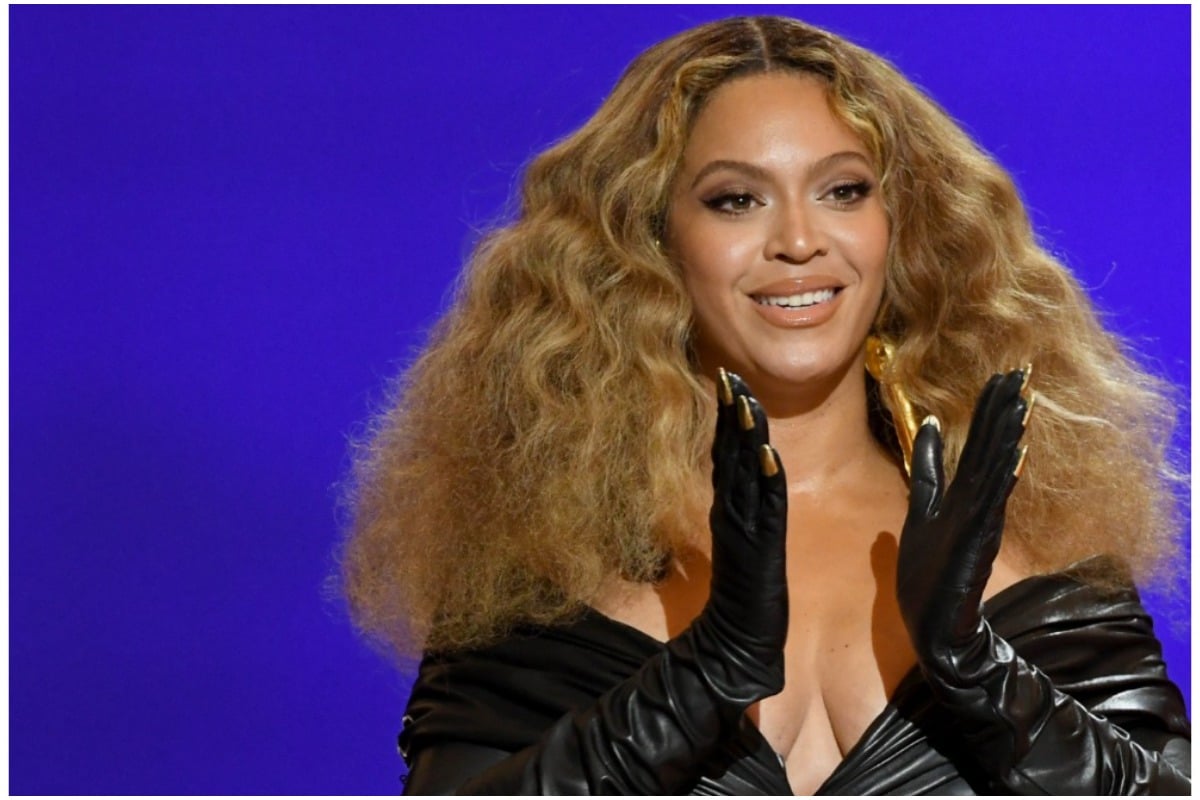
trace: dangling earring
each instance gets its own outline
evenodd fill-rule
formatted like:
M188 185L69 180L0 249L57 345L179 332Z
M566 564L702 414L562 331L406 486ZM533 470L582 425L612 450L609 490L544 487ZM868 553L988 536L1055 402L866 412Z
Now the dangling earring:
M911 464L914 440L919 427L914 410L901 385L897 381L884 381L884 375L893 355L893 346L878 336L872 334L867 337L865 344L865 365L868 372L878 383L882 392L886 395L893 419L893 423L902 452L906 474L911 475Z

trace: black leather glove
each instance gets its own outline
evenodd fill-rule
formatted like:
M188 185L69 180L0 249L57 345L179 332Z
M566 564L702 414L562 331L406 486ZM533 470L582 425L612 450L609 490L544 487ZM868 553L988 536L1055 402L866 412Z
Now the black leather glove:
M1124 730L1094 714L1056 688L1042 672L1015 653L1008 642L994 633L980 612L983 593L1001 541L1006 501L1015 483L1022 454L1018 448L1029 406L1021 394L1026 374L1018 371L992 377L979 399L953 484L943 491L942 444L937 422L925 421L917 436L913 454L910 505L899 549L897 589L900 608L922 670L939 701L954 713L971 753L992 781L1014 793L1085 794L1190 794L1186 740L1164 736L1148 746L1134 742Z
M693 787L722 743L735 732L748 706L783 688L783 647L788 626L785 545L787 516L786 482L777 454L769 447L766 417L738 376L722 374L718 384L719 406L713 453L714 500L710 516L713 539L711 591L706 607L683 633L667 642L663 651L646 662L635 674L601 696L593 706L560 719L537 743L499 762L464 782L456 779L452 789L463 794L582 794L609 793L672 794ZM413 775L408 786L429 786L424 777Z

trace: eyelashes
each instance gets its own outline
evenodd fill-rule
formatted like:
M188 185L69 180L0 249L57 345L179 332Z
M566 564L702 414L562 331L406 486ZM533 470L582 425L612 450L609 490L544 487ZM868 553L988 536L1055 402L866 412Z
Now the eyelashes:
M762 202L751 193L739 191L731 191L717 194L702 201L705 206L719 213L735 216L746 213L751 210L757 205L762 205Z
M872 182L865 180L843 182L837 184L828 191L825 196L838 206L843 207L851 206L871 195L874 189Z
M765 201L752 192L738 189L722 191L701 200L706 207L718 213L729 216L738 216L748 213L756 207L766 205ZM874 182L864 179L842 181L834 185L818 197L818 201L839 209L847 209L852 208L874 193L875 187Z

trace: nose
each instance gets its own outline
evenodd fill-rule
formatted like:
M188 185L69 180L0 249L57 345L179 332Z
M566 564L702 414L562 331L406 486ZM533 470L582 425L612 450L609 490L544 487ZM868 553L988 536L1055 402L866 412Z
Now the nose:
M781 203L776 208L776 212L766 241L764 254L767 260L779 260L787 263L802 264L819 255L824 255L828 253L827 241L815 211L801 203Z

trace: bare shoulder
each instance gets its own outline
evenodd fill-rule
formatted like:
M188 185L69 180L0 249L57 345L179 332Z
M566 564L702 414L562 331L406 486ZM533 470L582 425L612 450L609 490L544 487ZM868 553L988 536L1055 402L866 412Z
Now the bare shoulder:
M656 584L636 583L617 578L610 579L592 604L595 610L619 622L639 630L660 641L666 641L679 634L699 615L707 602L712 573L708 553L699 549L688 548L677 554L663 580Z
M609 618L647 634L660 641L667 641L666 617L661 601L651 585L630 582L612 578L592 603L594 609Z

